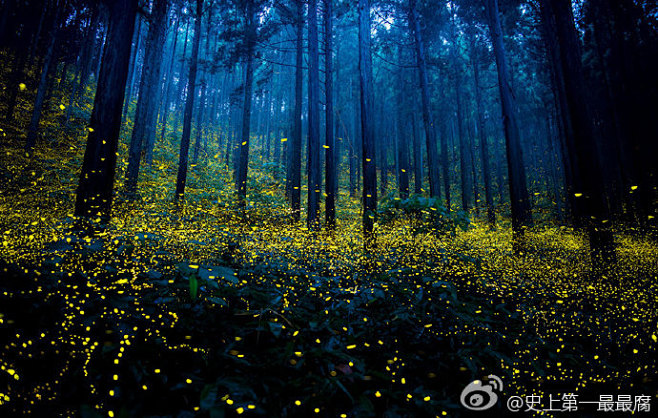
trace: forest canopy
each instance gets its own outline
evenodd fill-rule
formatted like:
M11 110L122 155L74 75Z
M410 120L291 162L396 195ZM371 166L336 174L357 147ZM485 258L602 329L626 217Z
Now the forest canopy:
M494 413L509 413L506 400L518 395L542 414L553 414L548 396L580 395L581 409L594 416L599 395L635 396L634 410L657 396L658 235L658 4L641 0L0 0L0 415L127 416L465 416L482 399L463 400L463 388L492 374L501 384ZM533 406L526 395L544 399Z

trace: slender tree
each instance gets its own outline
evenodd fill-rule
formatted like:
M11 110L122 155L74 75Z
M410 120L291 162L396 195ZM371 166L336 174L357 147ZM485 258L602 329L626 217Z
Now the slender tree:
M377 208L376 171L375 160L375 152L373 119L373 88L371 43L370 0L358 0L358 28L360 98L362 149L363 179L363 220L364 242L366 249L372 248L375 244L374 229L374 221Z
M197 0L194 32L192 44L192 54L190 60L190 64L188 82L188 92L185 104L184 115L183 130L181 140L177 178L175 196L175 201L179 201L183 196L186 184L187 173L188 167L191 127L196 91L196 83L198 63L199 48L201 33L201 23L203 11L203 0Z
M309 69L308 84L308 103L309 107L308 126L308 149L307 168L308 186L307 223L309 228L317 228L319 220L321 183L320 142L319 85L319 61L318 38L317 15L317 0L309 0L308 7L308 56Z
M485 130L484 121L480 75L478 47L475 40L474 36L471 37L471 64L472 68L476 107L477 121L477 136L479 137L483 175L483 180L485 192L485 196L487 211L487 219L492 228L495 224L495 214L491 186L491 179L489 159L489 154L487 138Z
M100 217L104 222L110 218L116 164L116 159L125 89L128 73L131 43L137 9L137 0L106 0L106 6L109 11L109 24L107 40L113 47L104 49L92 114L89 127L89 131L76 198L75 211L76 216L88 218Z
M302 141L302 94L303 72L303 49L304 5L302 0L294 0L296 7L295 29L296 33L295 50L295 73L294 96L294 108L292 114L292 140L288 147L287 185L286 185L293 217L295 221L299 221L300 215L301 191L301 163Z
M134 126L129 147L128 166L125 185L126 192L128 197L135 197L141 161L144 151L155 138L155 126L157 118L158 96L161 78L161 62L163 49L165 41L168 0L154 0L146 43L146 50L141 78Z
M572 6L570 0L543 0L541 4L543 19L553 30L548 31L556 39L548 39L550 48L556 49L557 66L561 69L558 81L563 87L558 90L564 94L563 102L567 107L563 109L574 135L569 135L566 145L569 153L572 157L573 172L570 180L576 197L572 210L579 221L578 225L585 228L589 236L590 246L593 262L598 266L615 260L615 250L614 237L608 225L609 215L604 186L601 181L603 172L597 147L597 137L588 101L588 94L585 87L580 47L574 21Z
M250 127L254 69L254 50L256 39L255 7L254 0L247 0L246 11L245 45L246 49L244 80L244 96L242 114L242 122L240 132L238 174L236 179L239 203L243 206L246 202L247 186L247 178L249 157L250 139Z
M425 48L422 36L420 22L418 16L416 0L409 0L408 7L408 21L409 29L413 37L413 42L416 58L416 64L418 69L421 94L422 115L425 132L428 161L430 193L432 197L440 197L439 153L437 148L435 127L430 109L430 102L429 85L425 52Z
M510 82L503 39L502 29L499 16L498 0L486 0L486 6L489 26L498 73L498 81L501 100L502 115L505 134L508 171L508 178L510 194L514 243L517 250L521 247L524 228L532 224L532 217L530 207L530 202L526 182L526 177L522 154L521 143L516 113L516 108Z
M65 6L62 2L58 0L53 5L55 9L55 15L53 19L49 33L49 40L46 54L41 72L39 84L28 131L25 148L28 152L32 151L36 143L37 133L48 86L54 59L56 42L60 21L60 17Z
M334 113L333 80L333 60L332 56L333 52L333 0L324 0L324 20L325 42L325 92L326 96L325 121L325 195L325 221L328 228L335 228L335 197L337 184L336 183L336 140L334 136Z

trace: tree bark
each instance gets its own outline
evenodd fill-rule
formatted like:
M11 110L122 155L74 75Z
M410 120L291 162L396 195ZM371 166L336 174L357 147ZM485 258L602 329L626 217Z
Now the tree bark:
M567 150L574 160L572 180L575 196L573 212L579 219L578 224L586 229L589 236L591 254L593 264L598 267L616 260L614 238L609 226L609 213L602 178L603 168L598 158L596 132L593 125L582 67L582 58L570 0L543 0L541 4L543 18L548 26L555 29L550 32L556 37L551 47L557 47L558 65L561 69L561 76L557 81L564 87L559 90L564 96L563 101L566 105L565 114L573 130L573 138L567 142Z
M471 43L472 58L471 63L473 71L473 78L475 94L477 119L477 134L479 138L485 195L487 211L487 221L492 228L495 224L495 214L491 186L491 178L488 146L484 123L481 88L480 83L480 71L475 41L473 39Z
M178 30L180 23L180 18L178 18L174 27L173 42L170 61L168 71L167 83L163 98L163 107L161 117L162 128L160 134L160 141L164 140L166 132L167 123L171 101L171 93L173 85L174 65L175 64L176 52L178 41Z
M126 194L128 198L135 198L137 191L137 185L141 161L144 149L149 147L149 143L154 142L155 126L157 115L158 93L160 89L161 73L161 60L165 40L168 0L154 0L146 43L146 49L138 96L135 120L130 142L127 175L125 185Z
M101 69L90 122L90 126L76 198L75 215L80 217L93 218L100 216L101 221L106 222L110 218L117 152L125 88L127 79L132 37L137 9L137 0L115 0L106 2L110 12L107 41L113 46L104 50Z
M288 146L287 189L293 217L296 223L300 218L301 190L301 163L302 141L302 94L303 72L303 51L304 5L302 0L295 0L297 4L296 22L295 20L296 32L295 81L293 118L292 125L293 125L291 142Z
M308 182L307 219L307 225L309 229L317 229L319 221L321 184L320 140L319 87L319 61L318 38L317 15L317 0L309 0L308 7L308 34L309 38L308 43L308 64L309 68L308 85L308 103L309 107L308 128L308 146L307 169Z
M486 0L488 20L497 68L503 120L506 142L506 146L512 218L512 225L514 237L514 245L516 250L520 250L524 229L532 224L532 217L528 193L519 132L514 101L509 78L498 7L498 0Z
M40 77L40 81L38 87L37 92L27 136L25 148L27 152L32 152L37 140L37 133L47 89L49 77L54 58L56 40L58 31L59 23L62 8L57 2L55 5L56 13L49 31L49 42Z
M326 150L325 155L325 221L327 228L333 229L335 226L335 205L336 181L336 141L334 135L334 110L333 87L333 60L332 56L333 50L333 0L324 0L325 57L325 89L326 95L325 126L326 130L325 135Z
M435 128L430 108L429 84L426 65L424 45L421 32L421 28L417 13L416 0L409 0L408 20L410 33L412 33L420 82L422 111L423 120L425 131L428 161L430 192L430 196L440 198L441 193L440 188L440 168L439 155L436 142L436 135Z
M255 34L254 9L253 0L248 0L246 13L247 25L245 36L246 46L247 45L245 71L244 94L240 135L238 174L236 179L239 205L243 207L246 203L248 166L249 159L251 108L252 102L254 55Z
M196 10L194 36L193 40L188 82L188 92L185 105L184 113L183 130L181 140L177 178L175 195L174 199L177 203L183 197L186 184L188 165L191 128L196 89L196 83L198 63L199 47L201 32L201 22L203 10L203 0L197 0L196 5Z
M358 15L359 29L358 33L359 59L360 95L361 119L362 147L363 175L363 220L364 244L367 250L375 246L374 227L374 221L377 208L377 198L374 133L372 116L373 104L373 92L371 42L370 0L358 0Z

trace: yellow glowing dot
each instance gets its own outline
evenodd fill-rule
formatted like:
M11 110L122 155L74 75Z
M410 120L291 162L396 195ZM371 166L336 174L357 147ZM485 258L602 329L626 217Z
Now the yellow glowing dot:
M430 401L431 397L430 399L430 396L427 396L422 399L426 402Z
M110 396L114 396L115 393L114 390L110 390L109 393Z
M236 411L238 414L242 414L244 412L244 408L242 407L238 407L236 410Z
M382 396L380 392L381 391L376 391L375 394L375 396L379 398L380 397Z
M192 380L188 378L187 380L186 378L186 383L189 384L193 383L192 382Z
M295 405L299 406L301 405L301 401L299 400L295 400Z
M20 83L19 85L19 89L22 91L26 90L27 87L26 86L24 83Z
M356 345L354 344L350 345L349 344L346 348L349 350L356 348Z
M114 412L112 411L108 411L108 416L110 417L114 417Z
M143 385L142 388L143 390L147 390L148 389L146 385Z
M113 375L113 380L116 380L114 381L118 380L118 375L114 374L116 375Z
M319 413L320 411L320 409L319 408L315 408L314 411L315 413Z
M229 399L227 399L226 402L228 405L232 405L234 402L233 400Z
M256 407L255 405L251 404L247 405L247 408L250 409L255 409Z
M154 373L158 374L159 373L162 371L158 368L157 367L154 371Z

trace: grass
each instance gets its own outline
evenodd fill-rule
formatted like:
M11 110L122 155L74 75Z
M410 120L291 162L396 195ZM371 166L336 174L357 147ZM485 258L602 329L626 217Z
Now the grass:
M244 212L235 207L230 174L220 156L207 155L191 171L183 207L171 204L176 170L176 140L158 146L155 163L141 174L139 202L125 201L118 183L114 217L104 234L88 238L74 234L72 211L84 140L82 136L64 145L41 144L32 160L26 157L11 137L0 154L0 342L0 409L12 414L107 416L383 416L463 416L466 411L458 402L467 383L493 373L505 382L501 397L539 395L545 409L549 395L578 394L581 400L597 401L600 394L657 395L656 376L658 303L656 296L658 245L629 232L618 235L618 265L594 275L588 261L586 240L570 229L546 224L528 231L528 252L515 256L511 251L511 231L505 221L494 231L474 220L466 231L420 231L404 218L377 226L377 248L370 253L363 252L358 201L340 193L337 230L315 233L290 223L279 180L271 166L256 158L251 168L249 205ZM120 184L126 169L126 141L121 146L117 179ZM581 416L596 412L596 405L582 406ZM496 406L496 414L505 411L505 404Z

